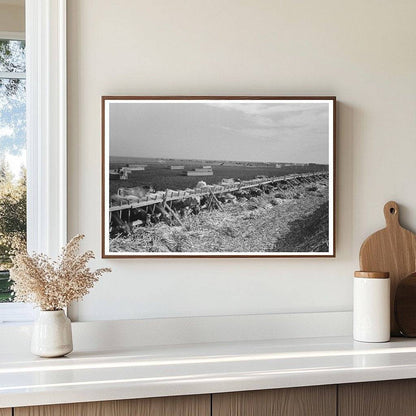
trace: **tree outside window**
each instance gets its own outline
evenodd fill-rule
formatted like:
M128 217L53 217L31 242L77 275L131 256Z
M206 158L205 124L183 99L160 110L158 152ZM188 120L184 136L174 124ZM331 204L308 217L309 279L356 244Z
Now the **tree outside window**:
M26 111L25 42L21 40L14 40L0 39L0 302L8 302L12 300L8 270L11 265L11 257L15 249L25 244L26 238L26 133Z

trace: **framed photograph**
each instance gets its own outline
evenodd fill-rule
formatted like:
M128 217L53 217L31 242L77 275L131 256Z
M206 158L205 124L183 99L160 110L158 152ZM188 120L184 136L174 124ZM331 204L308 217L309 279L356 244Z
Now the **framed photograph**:
M335 257L335 97L252 97L208 96L174 97L148 96L144 97L102 96L102 256L108 258L135 257Z

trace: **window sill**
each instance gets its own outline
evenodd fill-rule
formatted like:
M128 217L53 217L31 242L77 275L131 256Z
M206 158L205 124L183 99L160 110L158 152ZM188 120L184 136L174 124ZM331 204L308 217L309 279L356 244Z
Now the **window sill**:
M18 325L32 322L35 318L35 311L31 304L19 303L0 303L0 325Z

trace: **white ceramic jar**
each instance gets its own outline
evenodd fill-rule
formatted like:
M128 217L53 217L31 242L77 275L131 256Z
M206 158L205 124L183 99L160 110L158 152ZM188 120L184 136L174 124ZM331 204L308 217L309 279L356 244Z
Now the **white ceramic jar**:
M389 273L383 272L364 272L360 271L354 274L353 314L353 336L354 340L364 342L386 342L390 340L390 282Z
M35 321L33 329L31 348L32 353L41 357L47 357L47 358L64 356L73 350L71 322L62 309L57 311L39 311L39 318Z

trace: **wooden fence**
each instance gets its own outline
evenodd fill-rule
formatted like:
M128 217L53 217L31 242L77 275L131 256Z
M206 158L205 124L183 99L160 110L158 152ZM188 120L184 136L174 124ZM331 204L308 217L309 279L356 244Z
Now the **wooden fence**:
M209 185L202 187L178 191L168 190L154 193L150 193L133 203L124 203L118 204L110 202L109 212L128 210L135 208L141 208L146 207L160 203L164 205L168 202L190 198L197 196L199 197L227 193L231 193L246 189L260 187L284 181L294 183L312 182L318 178L328 177L328 171L303 174L293 174L289 175L256 179L221 185Z

